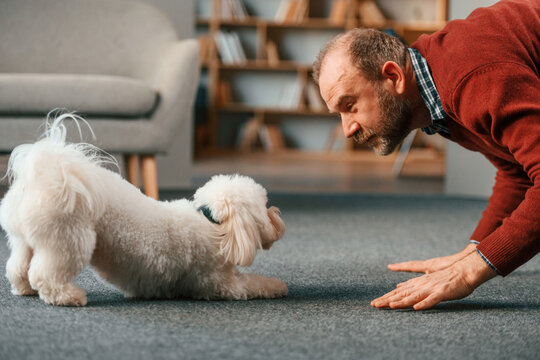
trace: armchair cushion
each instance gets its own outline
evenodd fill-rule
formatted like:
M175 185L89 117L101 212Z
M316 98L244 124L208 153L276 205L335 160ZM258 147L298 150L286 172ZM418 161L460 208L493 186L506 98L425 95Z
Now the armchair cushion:
M99 116L137 117L150 114L157 105L158 99L158 92L145 83L136 79L118 76L106 75L29 73L0 73L0 113L16 115L46 114L53 108L77 109L82 115Z

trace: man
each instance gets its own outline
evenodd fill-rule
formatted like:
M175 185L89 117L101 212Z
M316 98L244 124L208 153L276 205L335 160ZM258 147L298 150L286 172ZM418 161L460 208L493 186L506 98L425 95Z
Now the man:
M426 274L398 285L392 292L372 301L374 307L427 309L442 301L458 299L468 296L479 285L498 275L505 276L535 256L540 250L540 0L503 0L490 7L477 9L466 19L449 22L444 29L431 35L423 35L408 49L398 39L375 30L355 29L334 39L323 48L314 65L314 78L319 84L322 95L331 112L340 113L344 135L366 144L380 155L389 155L411 130L421 128L429 134L437 133L473 151L479 151L497 167L496 183L488 205L470 240L470 244L462 251L452 256L389 265L389 270L422 272Z

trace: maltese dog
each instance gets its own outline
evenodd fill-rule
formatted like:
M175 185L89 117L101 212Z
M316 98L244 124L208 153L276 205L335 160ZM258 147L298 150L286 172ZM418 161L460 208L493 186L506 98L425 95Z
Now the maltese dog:
M102 166L112 159L92 145L81 143L67 143L64 119L85 120L70 114L65 114L46 124L48 128L38 142L18 146L11 155L7 172L11 185L0 205L0 224L6 231L11 252L6 268L13 295L38 295L46 303L65 306L84 306L87 302L86 292L74 282L77 276L89 263L102 278L119 288L126 297L156 298L233 299L276 298L287 295L287 286L278 279L240 272L236 266L249 266L254 260L258 249L268 249L284 234L285 226L276 207L266 208L267 198L266 190L249 177L217 175L195 192L193 201L184 199L168 202L160 202L146 196L116 173Z

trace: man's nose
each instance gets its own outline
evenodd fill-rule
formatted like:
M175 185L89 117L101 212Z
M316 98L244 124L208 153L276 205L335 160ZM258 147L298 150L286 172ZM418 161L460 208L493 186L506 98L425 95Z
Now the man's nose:
M351 117L342 115L341 118L342 122L342 126L344 135L348 138L352 137L359 129L360 131L360 125L353 119Z

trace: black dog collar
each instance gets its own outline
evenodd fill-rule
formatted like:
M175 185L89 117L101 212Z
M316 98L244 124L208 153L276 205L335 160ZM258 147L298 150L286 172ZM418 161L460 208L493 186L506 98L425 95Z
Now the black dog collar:
M210 222L220 225L221 223L215 220L212 216L210 208L209 209L208 205L201 205L197 210L201 212Z

